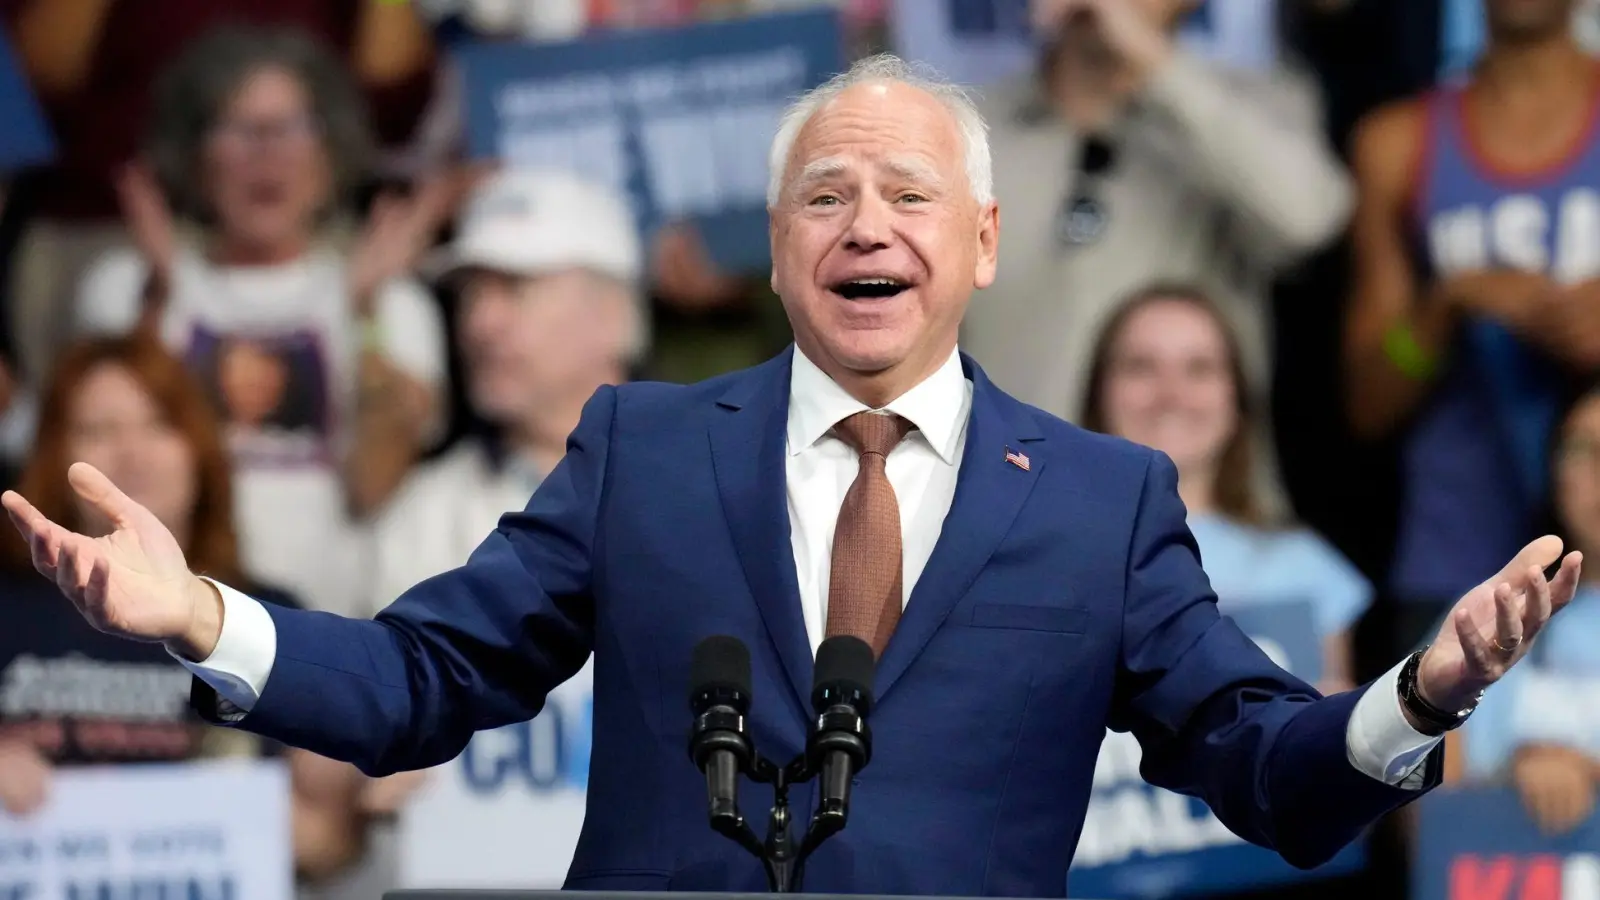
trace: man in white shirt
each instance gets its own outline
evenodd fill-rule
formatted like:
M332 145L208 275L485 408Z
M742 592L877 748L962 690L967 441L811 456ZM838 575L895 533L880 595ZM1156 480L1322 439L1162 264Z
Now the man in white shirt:
M527 719L594 654L595 708L587 814L566 884L572 890L760 890L762 867L706 825L707 779L686 760L690 655L703 637L733 634L749 645L754 702L746 721L756 749L781 763L807 744L812 645L841 635L867 642L876 656L872 762L853 778L850 825L807 861L807 891L906 894L1061 896L1105 727L1134 733L1143 748L1142 774L1155 785L1204 798L1230 829L1304 867L1325 862L1373 820L1439 782L1442 733L1457 725L1575 590L1581 561L1552 536L1536 541L1462 601L1434 642L1364 689L1324 698L1274 665L1216 606L1188 531L1171 461L1151 450L1081 430L1004 395L955 344L968 298L994 280L999 232L983 120L960 90L919 78L896 58L868 59L795 103L777 131L769 193L774 284L795 329L796 348L764 365L693 386L634 384L598 390L569 440L568 451L520 514L508 515L462 567L414 586L371 622L275 609L191 573L170 534L92 467L72 468L72 486L119 527L97 540L65 531L12 492L3 501L45 572L98 628L165 644L197 674L195 703L210 717L356 764L374 775L450 760L476 731ZM806 822L816 801L810 791L791 793L792 814Z

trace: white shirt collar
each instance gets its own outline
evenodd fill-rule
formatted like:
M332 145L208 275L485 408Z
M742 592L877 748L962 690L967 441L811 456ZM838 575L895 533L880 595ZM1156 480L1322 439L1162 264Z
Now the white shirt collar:
M901 416L913 423L945 464L953 465L969 406L969 389L958 351L953 351L945 363L929 377L883 408ZM811 361L796 347L793 353L787 441L789 455L795 455L811 447L845 417L870 409L850 395Z

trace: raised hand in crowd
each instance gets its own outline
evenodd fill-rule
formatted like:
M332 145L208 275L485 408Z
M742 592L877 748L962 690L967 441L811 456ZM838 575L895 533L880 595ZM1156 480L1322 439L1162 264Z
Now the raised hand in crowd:
M169 288L177 245L177 231L174 216L169 203L152 169L143 163L131 163L117 175L115 186L122 217L131 241L148 268L145 295L146 302L164 299Z
M37 810L47 798L52 771L51 763L27 740L0 740L0 809L12 816L27 815Z
M1551 744L1537 744L1523 747L1517 752L1512 765L1512 778L1528 814L1542 831L1550 835L1565 834L1587 819L1595 806L1596 763L1579 750Z
M361 234L347 257L347 276L351 300L356 305L357 319L366 319L373 314L379 290L389 281L407 275L415 268L441 228L454 214L466 194L481 175L481 169L446 169L421 179L409 194L390 191L382 193L373 201Z
M698 311L724 307L741 299L745 294L745 281L720 270L710 256L700 235L691 224L680 222L664 226L657 232L651 256L652 289L664 302L679 310Z
M1091 129L1105 125L1146 82L1172 52L1172 44L1165 27L1186 4L1183 0L1047 0L1034 4L1035 26L1043 33L1055 35L1062 51L1056 78L1067 114L1080 126Z
M1497 322L1562 363L1585 373L1600 367L1600 278L1563 287L1540 273L1511 270L1492 270L1453 278L1440 285L1434 292L1457 312L1464 312Z

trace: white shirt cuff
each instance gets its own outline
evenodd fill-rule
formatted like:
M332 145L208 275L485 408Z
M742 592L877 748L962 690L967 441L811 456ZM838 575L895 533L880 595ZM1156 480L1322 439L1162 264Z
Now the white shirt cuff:
M1402 661L1378 679L1357 702L1347 726L1347 751L1351 765L1368 776L1390 785L1419 790L1426 781L1426 770L1423 766L1432 750L1444 738L1425 735L1414 729L1404 715L1399 696L1399 674L1404 665Z
M276 629L270 615L259 601L224 584L205 578L220 594L223 608L222 626L216 646L205 660L193 662L172 654L185 668L216 691L219 697L219 713L225 721L238 721L251 709L263 690L272 670L276 652Z

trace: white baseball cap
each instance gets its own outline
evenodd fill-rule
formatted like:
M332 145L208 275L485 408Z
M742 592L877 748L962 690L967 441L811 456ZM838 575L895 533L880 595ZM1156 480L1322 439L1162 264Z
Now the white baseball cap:
M626 199L614 190L562 171L523 169L498 172L473 193L462 216L455 241L430 255L422 267L425 274L438 280L465 268L481 268L518 275L533 275L573 268L587 268L634 285L641 278L642 248L635 220Z

